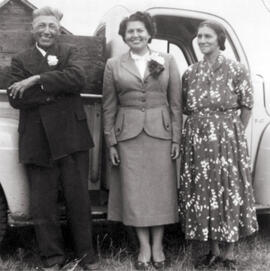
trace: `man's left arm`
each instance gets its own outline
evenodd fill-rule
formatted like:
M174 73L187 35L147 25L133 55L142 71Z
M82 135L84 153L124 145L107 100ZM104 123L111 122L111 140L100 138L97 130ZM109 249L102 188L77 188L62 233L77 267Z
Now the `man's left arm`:
M16 56L11 59L11 70L9 76L9 83L10 85L7 90L9 101L12 106L17 109L28 109L36 107L40 105L50 103L54 101L54 98L52 94L46 93L41 89L39 82L40 76L36 75L28 76L25 69L22 61L20 57Z
M85 83L85 74L84 70L79 62L79 56L76 48L70 47L67 53L67 59L65 65L62 69L57 69L45 72L40 74L40 79L39 81L42 86L44 91L47 93L55 95L61 94L80 93L84 87Z

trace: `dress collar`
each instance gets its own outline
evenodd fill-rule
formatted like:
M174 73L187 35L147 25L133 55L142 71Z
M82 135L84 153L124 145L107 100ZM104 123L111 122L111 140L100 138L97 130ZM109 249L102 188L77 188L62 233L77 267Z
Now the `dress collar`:
M214 72L216 71L221 67L225 60L225 57L221 54L219 54L216 59L211 68L210 66L206 60L204 56L204 58L203 63L209 67L209 69L213 71Z

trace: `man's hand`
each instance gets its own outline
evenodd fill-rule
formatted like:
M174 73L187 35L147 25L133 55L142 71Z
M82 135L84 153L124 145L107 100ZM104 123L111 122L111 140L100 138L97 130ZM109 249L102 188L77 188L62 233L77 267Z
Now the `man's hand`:
M20 99L21 97L22 99L24 91L29 88L38 83L40 79L40 76L38 75L34 75L30 77L20 81L14 83L10 86L7 88L10 90L10 94L9 94L14 100L18 95Z
M171 158L174 160L178 158L180 154L180 148L179 144L173 142L171 148Z
M113 165L114 166L118 166L120 162L120 160L117 148L115 146L111 146L109 150L110 155L110 159Z

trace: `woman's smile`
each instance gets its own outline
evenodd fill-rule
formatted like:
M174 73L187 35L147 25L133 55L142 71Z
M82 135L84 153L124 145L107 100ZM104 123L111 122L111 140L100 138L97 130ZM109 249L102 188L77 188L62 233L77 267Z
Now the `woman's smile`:
M210 28L206 26L202 26L204 27L199 28L198 32L197 37L198 44L202 53L206 55L211 54L219 50L218 39L216 33Z
M130 49L138 53L142 53L147 47L150 36L143 22L137 21L130 21L132 22L128 22L126 31L125 36L125 40L126 44L130 47Z

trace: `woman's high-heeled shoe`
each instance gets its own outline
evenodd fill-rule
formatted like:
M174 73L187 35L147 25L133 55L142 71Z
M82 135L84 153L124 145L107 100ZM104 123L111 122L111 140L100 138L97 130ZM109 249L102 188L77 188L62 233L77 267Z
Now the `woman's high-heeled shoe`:
M156 270L165 270L168 266L169 268L170 264L168 260L165 260L161 261L154 261L152 262L153 266Z
M136 260L134 264L135 269L138 270L150 270L151 266L151 262L144 262L137 260Z

